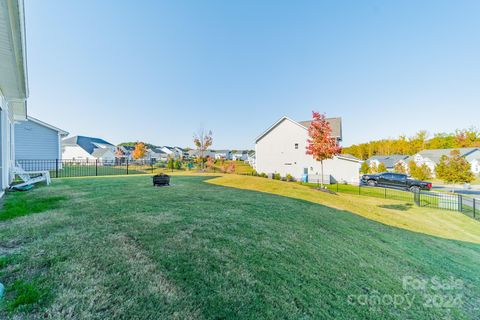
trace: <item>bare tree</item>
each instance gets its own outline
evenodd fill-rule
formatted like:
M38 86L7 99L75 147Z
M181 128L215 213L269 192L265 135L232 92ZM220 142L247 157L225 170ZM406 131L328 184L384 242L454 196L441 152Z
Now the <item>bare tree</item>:
M197 131L197 133L194 133L193 141L198 151L198 157L200 161L202 171L204 170L204 166L205 156L206 150L211 146L213 142L212 131L210 130L208 131L203 128L202 128Z

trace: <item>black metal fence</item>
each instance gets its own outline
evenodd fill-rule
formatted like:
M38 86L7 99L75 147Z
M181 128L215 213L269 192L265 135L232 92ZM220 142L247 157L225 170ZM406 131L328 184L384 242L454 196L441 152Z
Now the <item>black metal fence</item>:
M372 187L361 185L335 184L326 185L326 187L332 191L369 196L403 201L422 207L427 207L460 212L468 216L476 219L480 219L480 199L477 199L459 194L421 191L422 192L413 192L388 188Z
M52 160L17 160L17 162L25 171L41 171L48 170L52 178L72 177L93 176L116 175L126 175L152 173L157 169L166 168L167 162L159 162L151 160L136 160L134 161L126 159L106 160L94 160L84 159L80 160L64 159L54 159Z

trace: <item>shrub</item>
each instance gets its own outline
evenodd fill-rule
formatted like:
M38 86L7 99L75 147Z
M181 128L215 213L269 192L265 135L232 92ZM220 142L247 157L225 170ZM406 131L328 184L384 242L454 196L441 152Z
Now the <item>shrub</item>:
M252 176L258 176L259 175L257 171L255 170L252 171Z
M273 179L276 180L281 180L281 177L279 173L275 173L273 176Z
M182 165L180 161L176 160L174 163L174 168L178 170L181 169Z
M291 174L287 174L285 178L286 181L290 182L294 181L294 179L292 175Z
M269 176L267 174L262 172L262 173L259 174L260 177L266 178Z

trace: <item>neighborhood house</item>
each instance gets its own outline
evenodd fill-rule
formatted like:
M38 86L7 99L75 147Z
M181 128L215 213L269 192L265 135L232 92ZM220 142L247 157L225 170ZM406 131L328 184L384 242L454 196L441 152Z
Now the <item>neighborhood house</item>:
M102 139L83 136L76 136L62 140L62 158L68 160L72 160L76 161L80 160L85 161L95 161L105 163L110 163L115 161L116 155L115 156L116 147L112 144Z
M449 156L453 150L457 150L460 152L460 156L466 159L466 161L470 163L472 172L476 174L480 173L480 169L479 165L480 159L480 148L455 148L450 149L440 149L424 150L412 156L411 159L418 165L426 164L429 168L434 176L435 174L435 166L439 163L442 156Z
M285 116L276 122L256 139L255 146L255 168L257 172L270 174L277 173L284 177L289 174L299 181L305 174L311 182L320 180L320 162L314 160L312 156L306 154L307 141L308 137L308 128L311 122L309 121L297 122ZM324 170L323 182L327 183L341 182L354 183L359 183L359 172L362 161L350 155L339 155L332 159L324 160ZM328 121L332 129L332 137L339 142L342 140L341 118L329 118Z
M379 155L377 156L373 156L366 160L367 164L371 167L377 167L377 169L381 162L382 163L384 164L388 172L389 171L393 171L395 167L396 164L400 161L402 161L402 164L407 162L409 157L408 155L389 155L385 156Z
M15 123L15 157L17 162L26 170L50 170L55 168L57 159L62 159L62 149L61 147L62 139L68 135L68 132L53 126L28 115L27 121L20 121Z

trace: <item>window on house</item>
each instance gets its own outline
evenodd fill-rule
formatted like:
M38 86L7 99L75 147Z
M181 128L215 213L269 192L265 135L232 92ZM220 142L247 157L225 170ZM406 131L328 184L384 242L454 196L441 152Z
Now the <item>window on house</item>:
M298 143L295 143L295 149L298 149Z

